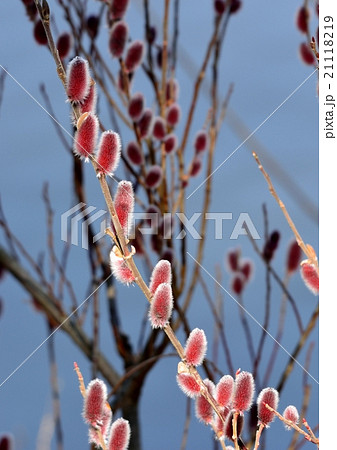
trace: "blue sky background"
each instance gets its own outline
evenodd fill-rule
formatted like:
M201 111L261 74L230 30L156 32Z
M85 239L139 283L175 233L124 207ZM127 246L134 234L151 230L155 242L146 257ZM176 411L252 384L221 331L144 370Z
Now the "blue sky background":
M46 250L46 221L42 195L43 183L48 182L51 201L55 214L54 235L57 254L61 255L65 244L60 240L60 216L74 204L71 180L71 159L63 148L49 117L14 80L7 76L0 114L1 155L0 184L2 206L12 230L35 259ZM304 38L295 27L295 13L301 2L273 2L262 0L257 2L244 1L243 8L230 22L223 49L219 78L219 97L224 98L230 83L235 83L230 107L252 132L314 71L299 60L297 49ZM265 164L280 195L305 241L318 250L318 100L316 92L317 77L315 73L254 135L275 162L276 166ZM215 241L210 225L203 266L214 276L217 264L221 267L223 288L229 289L230 278L224 267L224 257L229 248L240 247L244 256L255 260L255 276L245 292L244 301L248 311L259 321L263 321L265 290L265 270L245 236L233 242L229 237L240 212L248 212L259 232L263 236L262 203L266 204L269 215L269 227L280 231L282 240L272 265L283 277L287 246L292 234L280 210L269 193L266 184L249 151L250 140L235 153L215 175L210 212L232 212L234 221L224 223L224 240ZM32 36L32 24L25 16L24 8L20 1L0 3L0 64L38 101L43 103L38 84L44 81L58 121L70 132L69 110L63 89L56 75L54 63L46 48L36 45ZM0 431L10 431L15 437L17 450L37 448L37 438L42 419L52 413L47 349L45 345L0 388ZM177 358L162 359L147 378L141 404L143 449L179 449L183 430L186 402L175 381ZM0 286L0 295L4 303L0 324L0 383L47 337L47 328L41 316L32 310L27 295L8 274ZM86 448L87 430L81 418L82 402L72 364L77 360L88 383L91 368L69 339L60 330L55 337L61 393L62 423L66 448ZM213 20L212 2L186 0L181 3L181 44L198 68L205 53ZM141 319L147 306L137 287L118 286L118 300L124 329L136 342ZM225 330L232 350L235 367L251 371L250 364L235 302L225 292ZM68 265L68 273L80 301L87 297L87 265L86 250L73 247ZM204 329L212 346L214 322L201 290L198 285L189 315L190 326ZM298 273L290 280L290 289L305 325L318 300L305 288ZM219 137L214 163L216 168L248 135L238 136L225 120ZM295 364L293 373L281 395L280 412L289 404L301 407L303 370ZM192 416L187 449L212 448L212 433ZM268 448L286 449L291 436L277 420L266 433ZM177 76L180 81L180 103L183 115L188 111L193 84L183 67L178 66ZM126 18L135 39L144 36L140 2L132 0ZM295 193L280 176L277 167L286 172L312 202L314 214L309 216L295 198ZM104 210L104 202L90 165L85 168L89 204ZM115 352L106 318L103 313L101 328L101 345L117 369L122 368ZM282 345L291 353L299 338L293 314L288 307L287 323ZM318 331L317 326L298 360L303 366L309 342L315 343L309 372L318 381ZM313 427L318 423L318 384L309 377L312 392L307 417ZM199 100L192 130L197 131L203 124L210 104L206 89ZM281 296L280 289L273 283L272 300L271 333L275 333ZM203 189L199 189L186 203L188 215L201 211ZM270 379L271 386L277 383L288 357L280 348L277 363ZM117 70L117 63L109 58L107 47L107 29L103 29L99 37L100 47L112 69ZM50 2L60 32L68 29L55 2ZM262 366L266 365L274 342L267 338ZM106 127L111 127L105 105L100 103L100 115ZM248 318L254 338L259 339L261 329ZM204 178L203 174L191 182L187 192L191 193ZM220 348L218 366L226 374L226 361ZM143 79L141 75L134 82L134 92L143 86ZM197 244L190 239L188 249L194 257ZM210 290L214 292L214 281L203 273ZM99 3L89 0L89 9L95 12ZM156 1L151 6L159 18L161 11ZM105 312L104 289L101 298L101 311ZM128 133L122 133L122 143L129 141ZM317 20L314 15L312 32L316 32ZM186 150L192 156L192 139ZM193 262L189 259L189 275L193 269ZM124 176L121 167L117 175ZM181 134L183 121L177 132ZM54 439L50 448L55 449Z

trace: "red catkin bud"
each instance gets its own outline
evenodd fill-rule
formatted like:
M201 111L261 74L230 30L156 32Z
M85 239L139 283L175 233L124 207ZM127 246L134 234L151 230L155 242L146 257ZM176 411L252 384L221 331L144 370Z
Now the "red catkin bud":
M88 95L87 96L80 104L80 108L81 114L85 113L86 112L90 112L95 113L96 109L97 99L97 92L96 85L95 83L91 83Z
M201 387L200 386L194 378L193 376L187 373L179 373L176 378L178 384L180 388L183 391L187 397L193 398L198 397L200 394Z
M171 284L172 278L172 271L170 262L166 260L162 259L157 263L152 272L149 288L150 291L153 296L160 284L164 283Z
M301 268L300 270L302 278L305 284L308 288L314 295L318 295L319 291L319 276L316 268L315 265L308 263L307 260L301 263Z
M208 144L208 136L206 131L205 130L202 130L198 131L195 137L194 143L194 147L196 154L201 153L207 150Z
M216 13L220 15L223 14L226 8L226 4L225 1L221 0L215 0L214 3L214 8Z
M253 273L253 268L254 266L252 261L247 259L247 260L242 261L240 265L240 271L243 276L244 276L245 282L247 282L252 279Z
M169 107L166 114L166 120L169 125L173 127L175 126L179 123L181 115L181 111L180 106L176 103L174 103L169 106Z
M211 405L209 403L203 396L200 396L196 398L195 405L195 413L197 418L201 421L206 424L210 424L212 422L213 418L213 409ZM214 384L211 380L207 379L203 380L203 381L207 388L209 393L213 396L214 394L214 388L215 390Z
M296 17L296 23L298 30L305 34L308 32L308 24L310 17L309 10L304 6L302 6L298 11Z
M162 256L162 258L170 262L171 266L173 265L175 260L174 252L171 248L167 248L163 251Z
M296 240L294 240L289 246L288 250L287 259L287 271L288 275L290 275L294 273L298 268L300 264L301 256L302 252Z
M176 135L172 133L171 133L167 135L166 135L163 141L164 142L165 150L166 154L169 154L174 153L177 148L178 144L178 140Z
M278 391L273 388L264 388L260 393L257 399L257 411L258 417L261 423L267 425L272 422L275 416L274 412L271 411L264 405L267 404L274 409L277 410L279 400L279 396Z
M234 380L232 376L228 375L224 375L219 381L216 386L215 393L215 398L220 406L225 407L227 407L230 403L234 390Z
M128 28L127 24L123 21L119 21L114 24L111 30L109 40L109 49L112 57L119 58L121 57L124 51L128 37Z
M126 150L127 155L130 161L135 165L140 165L144 162L144 158L142 153L141 150L136 142L132 141L128 143Z
M226 418L225 425L224 429L225 435L229 440L233 441L233 419L235 411L233 409L227 416ZM240 413L237 418L237 436L239 437L241 434L243 429L244 421L244 417L242 413Z
M241 9L242 4L241 0L231 0L230 9L230 13L233 14L237 12Z
M122 19L125 14L129 4L129 0L112 0L111 6L110 9L111 17L114 19Z
M162 171L161 167L157 165L152 165L149 169L146 175L145 182L145 183L149 188L153 189L157 188L160 184L162 180Z
M197 156L194 156L190 169L190 176L192 177L196 177L200 172L202 167L202 163L201 159Z
M110 253L110 264L111 270L116 279L122 283L127 285L131 284L134 280L134 276L132 272L129 268L125 260L121 257L117 255L116 256L115 250L114 252L115 246Z
M158 140L163 140L166 134L166 125L165 120L161 117L157 117L154 119L152 131L153 137L157 139Z
M80 117L77 123L77 130L74 137L74 153L79 156L88 160L89 155L93 155L96 145L99 124L97 118L94 114L90 113L83 113Z
M86 395L84 400L84 404L83 415L84 419L88 424L95 425L102 420L103 416L105 402L107 401L107 389L105 384L102 380L98 379L93 379L88 385L86 391Z
M86 25L88 34L92 40L94 40L98 34L99 20L98 16L94 15L90 15L87 19L86 21Z
M135 40L128 47L125 59L125 66L126 72L131 73L129 72L134 72L142 62L144 56L145 48L143 42L139 40Z
M309 64L307 65L312 65L315 63L315 59L311 48L310 48L306 42L304 42L300 44L300 45L299 51L300 57L304 63Z
M149 315L149 319L153 328L161 328L165 327L168 323L172 313L173 306L173 302L172 289L170 284L166 283L161 283L163 284L159 285L154 294L152 301L150 305Z
M64 32L58 37L57 44L56 44L60 59L61 58L62 59L66 58L69 54L72 44L72 40L71 36L68 32Z
M119 135L115 132L109 130L102 133L100 141L98 146L97 161L98 168L97 169L97 176L106 175L112 176L116 169L118 165L120 159L121 149L121 144Z
M287 406L283 413L283 415L284 419L288 420L294 423L295 424L297 424L299 420L299 415L298 411L296 407L292 405L288 405L290 406ZM285 424L285 428L288 430L292 429L291 428L290 426L286 425Z
M9 434L5 434L7 435L3 435L0 439L0 450L14 450L14 441L13 437Z
M228 271L233 272L237 272L239 269L239 264L240 256L241 254L240 249L232 249L228 251L226 258L226 264Z
M40 45L46 45L48 44L48 40L44 29L42 21L39 19L35 23L33 32L36 42Z
M245 286L245 279L241 274L237 274L232 278L231 285L231 290L237 295L241 295L242 292Z
M70 61L67 68L66 80L66 84L67 94L70 101L79 102L83 101L87 97L90 88L91 80L89 69L88 62L81 57L77 56Z
M234 409L240 411L245 411L250 409L253 399L255 386L253 377L251 373L243 371L239 373L236 377L234 385L233 406Z
M155 42L157 34L157 31L155 27L154 26L150 26L149 29L146 30L146 38L149 43L149 44L153 44Z
M134 194L132 184L131 182L123 180L124 181L119 182L118 185L114 200L115 207L118 218L125 235L128 236L133 221L134 199Z
M205 333L202 329L195 328L191 332L188 338L185 346L184 355L187 363L191 365L198 366L202 364L206 353L207 347L207 341Z
M152 131L153 114L151 109L150 108L146 108L141 118L138 123L138 127L141 139L142 138L148 138Z
M100 432L104 439L105 437L106 439L110 427L112 416L112 412L110 407L107 401L104 405L102 419L101 418ZM100 436L96 429L94 427L90 427L89 432L89 443L93 443L94 444L98 447L100 446Z
M144 95L141 93L135 93L131 98L129 103L128 112L130 117L134 122L138 122L142 116L144 111L145 103Z
M108 450L126 450L129 444L131 431L130 426L128 421L122 418L120 418L113 422L110 430L110 434L108 442Z

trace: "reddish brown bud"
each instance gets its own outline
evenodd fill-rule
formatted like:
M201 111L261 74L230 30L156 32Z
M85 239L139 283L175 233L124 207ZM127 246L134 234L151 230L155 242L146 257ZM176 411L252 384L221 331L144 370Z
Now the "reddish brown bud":
M181 373L177 375L176 379L179 386L182 391L189 397L194 398L200 395L200 390L201 390L200 386L194 378L193 376L187 373Z
M127 155L129 159L133 164L137 165L141 165L144 161L143 155L137 143L133 141L132 141L128 143L126 150Z
M122 19L125 14L129 4L129 0L112 0L110 9L111 17L114 19Z
M173 265L175 260L174 252L171 248L167 248L163 251L162 256L162 258L170 262L171 266Z
M257 399L257 405L258 417L261 423L267 425L272 422L275 416L274 412L271 411L264 405L267 404L274 409L277 410L279 400L279 396L278 391L272 388L264 388L260 393Z
M225 1L221 0L215 0L214 3L214 8L216 13L220 15L223 14L226 8L226 4Z
M254 266L252 261L247 259L243 261L242 260L240 267L240 271L244 277L245 281L246 282L247 282L252 278L253 272L253 268Z
M195 405L195 412L196 416L198 419L206 424L210 424L212 422L213 418L213 409L211 405L209 403L203 396L200 396L196 398ZM211 380L207 379L203 380L203 381L207 388L209 393L213 396L214 394L214 384Z
M163 328L168 325L169 320L171 316L173 307L173 302L172 289L170 284L166 283L161 283L158 287L155 292L152 300L150 305L149 314L149 319L151 323L152 328Z
M162 171L161 167L157 165L154 165L149 168L145 180L145 182L148 187L153 189L158 187L160 184L162 180Z
M154 119L152 131L153 137L157 139L158 140L163 140L166 134L166 125L165 121L161 116L160 118L159 116Z
M87 31L91 39L94 40L98 34L99 20L98 16L94 15L90 15L87 19L86 21Z
M35 23L33 32L36 42L40 45L46 45L48 44L48 40L44 29L42 21L39 19Z
M245 286L245 279L241 274L237 274L232 278L231 285L231 290L237 295L241 295L242 292Z
M14 450L14 441L13 437L9 434L5 434L7 435L3 435L0 439L0 450Z
M110 253L110 264L111 270L116 279L122 283L128 285L134 281L135 280L134 276L132 272L129 268L125 260L121 257L117 255L115 251L115 246Z
M242 4L241 0L229 0L231 1L230 8L230 13L233 14L237 12L241 9Z
M195 157L193 158L190 170L190 176L192 177L196 177L200 172L202 167L202 163L201 159L197 156L193 156Z
M80 103L80 107L81 113L82 114L86 112L90 112L95 113L96 109L97 99L97 93L96 84L93 82L90 86L89 92L86 98Z
M96 145L98 129L99 126L97 117L91 113L84 113L80 118L77 123L78 130L75 134L74 139L74 153L79 156L87 160L90 155L93 155Z
M145 101L144 97L142 93L135 93L131 98L129 103L128 112L130 117L134 122L138 122L142 116L144 111Z
M174 153L177 148L178 144L178 140L176 135L172 133L171 133L167 135L166 135L163 141L165 146L165 150L166 154L169 154Z
M208 146L208 136L206 131L205 130L201 130L196 134L194 144L195 151L197 154L206 151Z
M280 238L280 233L277 231L273 231L269 237L264 247L263 254L264 258L267 262L271 261L274 255L275 250L277 249Z
M87 96L89 92L91 81L89 70L88 62L81 57L77 56L70 61L67 68L67 72L66 76L67 82L67 94L70 101L79 102L83 101Z
M237 272L239 269L239 265L240 253L241 255L240 249L232 249L228 251L226 259L226 264L228 271L233 272Z
M319 291L319 276L316 268L315 265L308 263L307 260L301 263L301 270L300 268L302 278L309 290L311 290L314 295L318 295Z
M134 194L132 184L131 182L122 180L124 181L119 182L118 185L114 200L115 207L118 218L125 235L128 236L133 221L134 199Z
M301 250L295 239L289 246L288 250L287 259L287 271L289 275L293 274L298 268L300 263L302 251Z
M118 165L120 159L121 147L120 138L118 134L114 132L109 130L102 133L100 141L98 146L97 161L97 175L108 175L112 176L116 169Z
M299 415L298 411L296 407L292 405L288 405L290 406L287 406L283 413L283 417L287 420L288 420L294 423L294 424L298 424L299 419ZM291 428L290 426L286 425L285 424L285 428L288 430L292 429Z
M309 11L305 6L302 6L298 11L296 17L296 23L298 30L305 34L308 32L308 24L310 16Z
M313 65L315 62L315 60L312 49L310 48L306 42L302 42L299 49L300 56L303 62L309 65Z
M215 397L219 405L223 407L227 407L230 403L234 390L234 380L232 376L228 375L224 375L219 381L216 386L215 395Z
M146 138L151 134L152 130L152 126L153 114L151 109L150 108L146 108L142 116L137 125L140 133L140 137L142 138Z
M135 71L142 62L144 56L145 48L143 42L139 40L136 40L131 43L128 48L127 51L125 59L125 68L128 73L133 72Z
M90 424L94 426L103 419L103 415L105 402L107 401L107 389L105 383L99 379L95 379L90 382L87 387L86 391L86 395L84 401L84 405L83 416L85 421Z
M253 377L251 373L243 371L239 373L236 377L234 385L233 406L234 409L242 412L250 409L253 399L255 386Z
M169 106L169 107L166 114L166 120L169 125L174 127L175 126L178 124L181 116L181 111L180 106L176 103L174 103Z
M123 21L117 21L113 26L110 33L109 42L109 48L110 52L113 57L120 58L123 54L128 37L128 28L127 24Z
M60 58L62 59L66 58L69 54L72 44L72 40L71 35L67 32L63 32L59 37L57 41L57 48L59 55Z
M160 284L164 283L171 284L172 278L172 276L171 265L169 261L162 259L157 263L152 272L149 288L150 291L152 295L155 293Z
M122 418L118 418L112 425L110 431L110 435L108 443L108 450L125 450L128 448L130 437L131 431L130 426L128 421Z
M207 341L205 333L202 329L195 328L191 332L188 338L185 346L184 355L187 363L191 365L198 366L202 364L206 353L207 347Z

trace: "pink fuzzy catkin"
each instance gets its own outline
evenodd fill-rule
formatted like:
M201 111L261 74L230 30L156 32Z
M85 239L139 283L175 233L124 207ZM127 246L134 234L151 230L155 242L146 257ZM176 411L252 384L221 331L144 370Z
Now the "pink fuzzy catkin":
M177 148L178 144L178 140L176 135L172 133L168 134L168 136L167 134L163 140L165 149L165 153L168 154L174 153Z
M81 57L77 56L69 62L67 69L66 78L66 89L69 100L75 102L80 102L84 100L87 96L89 92L91 80L88 62Z
M241 412L245 411L250 409L253 399L255 387L254 379L251 373L243 371L238 374L235 380L234 387L233 404L233 408Z
M140 165L144 162L144 158L138 143L132 141L130 142L129 142L127 146L126 151L128 158L132 164L136 165Z
M298 244L296 240L293 240L290 244L288 249L287 260L287 271L288 275L290 275L294 273L298 268L300 264L301 257L302 251Z
M207 341L205 333L202 329L195 328L191 332L187 340L184 351L184 355L187 363L191 365L198 366L202 364L206 353L207 347Z
M112 412L110 407L107 402L106 404L105 402L103 409L102 420L101 418L100 432L104 439L106 438L110 427L112 416ZM89 432L89 443L93 443L94 444L98 447L100 446L100 436L96 429L94 427L90 427Z
M144 111L145 103L144 95L143 94L138 92L133 95L130 100L128 108L128 112L130 117L134 122L138 122L142 116Z
M125 69L127 73L130 73L135 71L142 62L144 56L145 50L144 44L141 40L138 40L134 41L128 46L127 51L125 58Z
M176 378L178 385L183 392L189 397L192 398L198 397L200 394L201 387L200 386L197 382L193 376L187 373L179 373Z
M58 38L56 46L59 54L59 58L63 59L67 57L70 51L72 44L72 40L71 35L67 32L63 32Z
M132 184L131 182L122 180L124 181L119 182L118 185L114 200L115 207L118 218L125 235L126 237L129 234L133 219L134 199L134 194Z
M115 254L114 250L113 249L110 253L110 264L111 270L116 279L122 283L128 285L132 283L135 279L133 274L126 262L123 258Z
M209 403L203 396L200 396L196 398L195 405L195 413L197 418L201 421L206 424L210 424L212 422L213 418L213 409L211 405ZM209 393L213 396L214 396L214 388L215 390L214 384L211 380L207 379L203 380L203 381Z
M131 431L130 426L128 421L122 418L120 418L113 422L110 430L110 434L108 442L108 447L107 445L108 450L125 450L128 448L130 437Z
M153 125L152 132L154 138L161 141L162 140L163 140L166 134L166 125L165 121L162 117L158 116L154 119Z
M100 141L98 146L97 161L97 175L108 175L112 176L116 169L118 165L120 159L121 149L121 144L119 135L115 132L109 130L102 133Z
M172 313L173 305L173 298L171 285L167 283L163 283L158 286L155 292L152 300L150 305L149 314L149 319L153 328L164 328L168 323Z
M145 179L145 183L149 188L153 189L157 188L160 184L162 180L162 168L158 165L152 165L148 170Z
M288 405L290 406L287 406L283 413L283 417L287 420L294 423L295 424L297 424L299 420L299 415L298 411L296 407L292 405ZM292 429L291 428L290 426L286 425L285 424L285 428L288 430Z
M153 114L151 109L150 108L146 108L142 116L138 122L137 124L139 129L140 137L143 139L149 137L152 131L153 118Z
M266 402L271 408L277 410L279 400L279 396L278 391L273 388L264 388L260 393L257 399L257 414L260 421L262 424L267 425L272 422L275 416L274 412L270 411L265 405Z
M168 107L166 115L166 120L169 125L174 127L175 126L179 123L181 115L181 111L180 107L177 103L173 103Z
M92 156L95 150L97 139L98 129L99 125L97 117L91 113L83 113L76 124L78 128L75 134L74 139L74 145L73 149L75 154L87 160L91 156Z
M202 163L201 159L197 156L194 156L190 169L190 176L192 177L196 177L200 172L202 168Z
M124 51L127 41L129 32L127 24L123 21L117 21L113 26L110 33L109 40L109 49L112 57L119 58L121 57Z
M194 146L195 151L198 155L198 153L202 153L207 150L208 142L208 136L206 131L205 130L201 130L199 131L198 131L195 137Z
M105 384L102 380L98 379L93 379L88 385L86 391L86 395L84 401L83 417L86 422L94 426L102 420L104 411L104 406L107 399L107 389Z
M92 83L90 86L89 92L87 96L80 104L80 108L81 114L85 113L86 112L90 112L95 113L96 109L97 99L97 91L96 84Z
M171 284L172 278L172 271L170 262L166 260L162 259L157 263L152 272L149 288L150 291L153 296L160 284L164 283Z
M309 263L305 261L301 263L301 268L300 270L302 278L305 284L308 288L314 295L318 295L319 291L319 276L316 268L315 265Z
M215 398L220 406L225 407L226 407L230 404L234 390L234 380L232 376L230 375L224 375L219 381L216 386L215 393Z
M112 0L110 8L111 17L114 19L122 19L125 14L127 10L129 4L129 0Z

